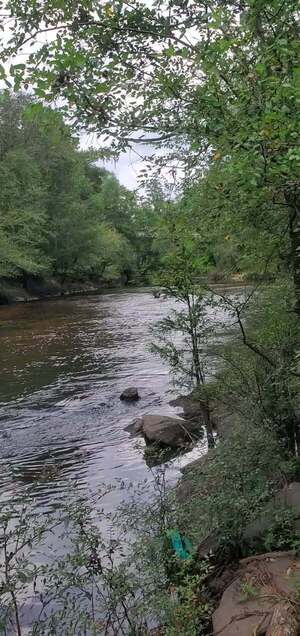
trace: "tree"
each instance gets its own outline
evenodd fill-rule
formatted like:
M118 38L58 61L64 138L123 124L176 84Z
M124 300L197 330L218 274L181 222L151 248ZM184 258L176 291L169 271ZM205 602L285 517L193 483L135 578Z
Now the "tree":
M283 207L277 210L276 217L266 191L256 188L246 178L242 188L240 182L241 176L229 162L221 166L219 162L212 166L205 176L185 189L182 202L189 222L198 232L201 239L199 246L202 255L207 257L206 272L214 272L228 279L235 274L240 273L250 280L271 277L279 273L286 273L289 268L289 245L286 213Z
M26 272L32 274L38 274L44 272L49 265L49 260L43 253L47 235L46 224L46 192L39 163L30 153L30 150L23 145L20 131L22 118L21 114L24 104L21 100L11 101L3 96L0 102L0 129L1 145L0 168L0 275L8 277L18 274L22 276Z
M174 300L178 308L171 311L166 318L162 319L155 325L153 332L156 339L151 349L168 362L176 384L197 392L197 397L201 403L203 418L207 436L208 448L214 447L214 439L210 403L208 393L204 391L209 371L207 348L212 331L212 326L207 314L208 299L201 290L199 282L199 272L201 272L201 260L194 255L197 253L195 237L185 227L184 219L179 218L176 224L173 217L165 219L165 230L171 243L171 248L162 263L163 268L160 277L164 295Z
M179 165L183 165L196 175L205 173L209 166L216 164L227 174L236 174L230 187L217 192L218 207L235 200L236 190L244 194L243 203L251 215L249 226L256 227L265 208L269 208L275 228L283 216L291 247L287 255L294 278L298 306L300 297L299 202L299 134L298 107L300 86L299 79L299 0L273 0L220 2L216 0L175 2L170 0L157 0L152 7L140 2L97 3L90 0L83 0L74 8L72 2L64 3L51 2L37 8L33 0L26 3L26 12L20 0L4 0L3 7L16 19L3 55L3 60L15 55L35 41L40 32L52 32L50 43L35 46L25 65L13 61L11 72L16 88L24 82L34 85L37 96L50 100L63 97L64 109L79 127L85 127L110 140L112 147L123 149L134 142L152 142L161 148L166 148L171 172ZM257 193L258 208L247 205L246 196L250 188ZM164 166L167 159L163 156L158 159Z
M293 297L292 282L286 277L280 277L277 281L263 285L256 286L235 295L218 288L214 292L219 301L218 306L225 314L232 331L230 339L215 348L215 355L218 360L214 391L218 401L231 413L238 413L238 419L254 423L264 431L269 430L278 438L283 452L293 455L299 455L300 425L298 409L299 375L295 353L299 347L299 319L292 309Z

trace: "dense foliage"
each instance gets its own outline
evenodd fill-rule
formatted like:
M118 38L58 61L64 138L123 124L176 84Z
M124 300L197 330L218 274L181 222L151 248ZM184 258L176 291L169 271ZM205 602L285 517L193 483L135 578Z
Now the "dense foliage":
M37 6L34 1L2 0L4 14L14 16L13 28L9 20L2 56L12 64L7 78L17 89L32 85L37 96L50 101L56 100L77 127L91 130L114 147L123 148L146 139L160 149L156 159L161 169L176 177L177 167L184 167L189 178L197 178L196 192L192 194L193 206L201 232L208 263L255 270L291 268L298 293L299 137L299 0L273 0L220 2L215 0L156 1L152 3L116 1L112 2L87 0L77 3L55 0ZM286 249L287 234L290 238L290 249ZM15 57L22 52L25 63ZM275 253L275 264L267 264Z
M145 223L146 210L138 203L135 195L120 184L114 175L97 166L95 153L79 151L78 142L64 123L60 114L21 95L14 97L2 92L0 102L0 277L16 277L25 281L29 276L56 277L61 281L72 278L76 280L90 278L125 282L137 276L138 271L147 274L147 260L151 255L152 233L150 225Z
M193 569L190 563L177 564L167 548L165 531L174 520L175 510L173 502L167 498L164 470L158 470L154 476L156 487L149 499L150 481L142 482L134 492L134 500L121 504L112 516L105 511L103 506L111 488L104 488L88 500L70 488L68 502L56 501L56 512L46 512L37 519L29 497L3 504L0 514L0 555L6 571L0 589L0 628L4 633L22 636L24 632L23 625L26 620L26 634L33 636L75 635L146 636L151 633L150 625L160 633L163 625L166 636L197 636L207 622L210 606L201 596L202 585L211 567L206 562ZM54 534L63 550L52 559L50 544ZM169 583L166 566L174 571L173 596L169 592ZM114 522L109 536L101 530ZM25 605L23 601L24 585L28 592Z

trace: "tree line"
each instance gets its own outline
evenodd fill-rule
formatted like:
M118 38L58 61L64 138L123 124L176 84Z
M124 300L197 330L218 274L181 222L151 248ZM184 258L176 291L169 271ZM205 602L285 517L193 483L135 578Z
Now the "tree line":
M149 202L139 202L135 194L120 184L114 175L98 165L96 152L80 151L78 140L59 113L21 94L13 96L4 91L0 97L0 277L13 278L25 281L30 276L43 278L56 277L59 281L88 279L103 280L108 284L120 281L124 283L136 279L147 279L148 270L153 266L152 248L154 232L150 222L155 212Z
M18 90L32 86L37 97L51 103L59 98L61 109L73 122L75 129L96 132L116 151L147 141L155 146L154 161L158 170L169 170L172 175L185 173L185 188L189 193L185 209L191 213L191 223L199 223L204 269L220 262L232 269L290 271L294 279L297 305L299 292L299 117L300 82L299 61L299 0L293 0L283 3L278 0L185 1L157 0L150 6L143 3L81 1L73 12L71 3L53 1L37 8L34 2L27 2L26 11L18 0L12 0L3 4L16 22L2 48L2 60L12 62L8 74L2 67L2 74L7 84ZM40 31L52 33L57 29L56 36L30 49ZM25 64L15 57L21 53L25 54Z

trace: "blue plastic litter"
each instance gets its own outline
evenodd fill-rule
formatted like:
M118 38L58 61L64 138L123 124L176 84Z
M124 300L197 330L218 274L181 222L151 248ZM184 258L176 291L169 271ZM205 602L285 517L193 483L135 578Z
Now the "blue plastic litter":
M167 535L171 543L173 549L175 553L180 559L186 560L192 558L192 545L189 539L185 537L182 537L180 533L176 529L172 529L167 531Z

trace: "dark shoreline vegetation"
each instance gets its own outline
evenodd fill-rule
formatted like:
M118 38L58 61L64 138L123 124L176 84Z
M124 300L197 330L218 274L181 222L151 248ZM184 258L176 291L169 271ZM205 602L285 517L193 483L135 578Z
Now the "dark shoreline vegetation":
M38 635L103 636L254 636L297 636L300 624L300 467L299 463L300 435L300 149L300 0L173 0L97 2L93 0L68 1L4 0L5 36L0 48L0 75L6 87L0 95L0 278L27 288L41 281L57 281L66 289L79 281L113 286L119 283L156 284L175 307L152 328L152 351L167 363L190 425L176 421L178 447L194 444L194 424L205 434L208 453L186 469L176 489L167 489L164 463L153 469L154 489L147 483L135 485L131 501L107 516L102 508L103 497L109 500L110 489L87 500L72 492L66 505L59 501L56 513L39 519L29 502L4 502L0 512L1 548L0 614L4 636ZM137 155L145 143L154 147L146 169L142 171L143 193L130 192L96 162L133 148ZM144 417L133 426L161 451L171 444L167 421ZM66 553L40 565L40 554L53 532L60 532L66 540ZM253 284L240 295L213 285L234 275ZM103 150L83 152L78 148L79 133L95 134Z
M20 302L33 302L38 300L42 300L76 296L95 295L115 290L130 290L135 289L143 285L144 288L152 290L153 296L158 298L162 296L164 292L162 288L158 285L154 285L149 282L139 281L139 286L135 280L127 281L123 276L113 281L97 280L68 280L63 283L57 279L32 278L28 277L26 281L25 286L23 281L16 279L0 279L0 305L8 305ZM219 283L214 282L210 285L225 288L239 289L252 283L246 277L243 283L233 277L229 279L219 277ZM209 285L208 279L203 282L204 287Z
M115 289L126 289L125 282L122 278L113 282L104 283L105 281L89 280L81 281L71 280L63 283L56 279L43 279L36 278L32 279L27 279L24 288L24 283L15 279L0 280L0 305L8 305L20 302L32 302L38 300L52 299L73 296L81 296L95 294Z

